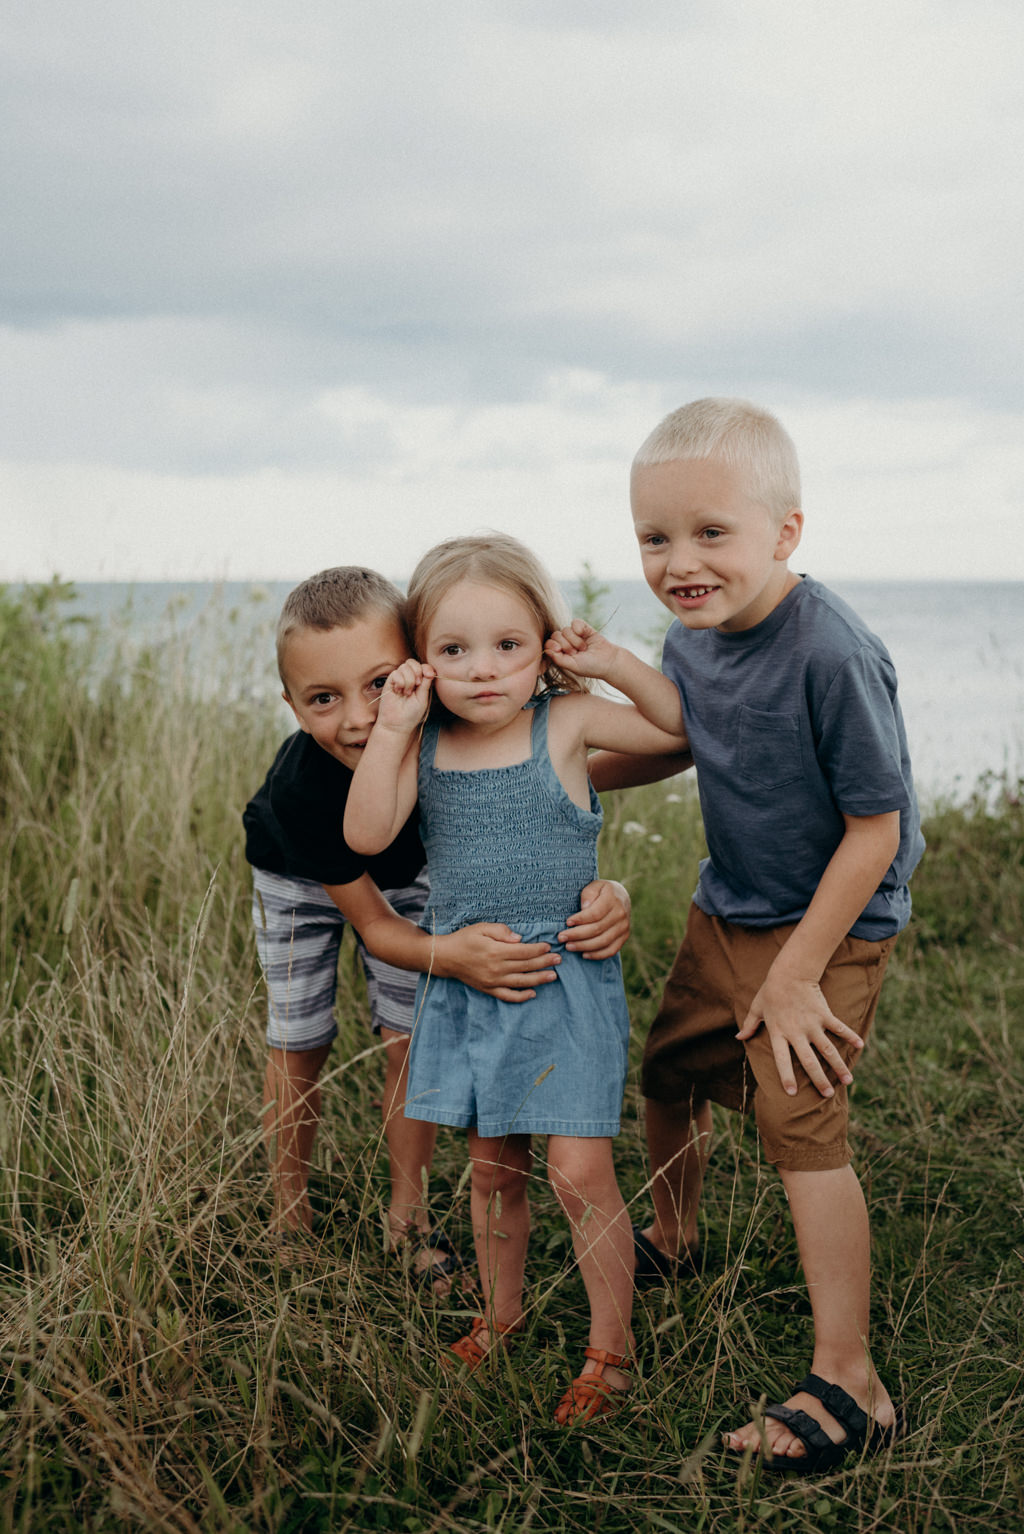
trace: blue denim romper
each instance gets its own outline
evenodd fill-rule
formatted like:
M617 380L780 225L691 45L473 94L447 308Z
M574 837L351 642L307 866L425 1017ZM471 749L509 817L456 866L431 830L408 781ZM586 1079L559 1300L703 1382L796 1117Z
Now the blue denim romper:
M428 719L419 751L419 810L432 894L421 925L440 934L477 921L504 922L528 941L546 941L562 955L555 982L538 987L534 1000L507 1004L454 980L420 977L406 1103L406 1117L461 1127L474 1125L482 1137L530 1132L599 1138L617 1134L627 1063L629 1020L618 957L596 961L562 950L555 937L578 906L582 889L597 876L596 842L603 816L592 788L590 810L580 809L566 793L551 764L546 742L550 698L534 706L529 760L494 769L439 771L433 766L440 724Z

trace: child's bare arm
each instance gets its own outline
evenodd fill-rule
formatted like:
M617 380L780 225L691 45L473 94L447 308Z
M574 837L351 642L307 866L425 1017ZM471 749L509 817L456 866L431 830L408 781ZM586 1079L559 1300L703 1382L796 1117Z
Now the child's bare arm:
M574 619L571 624L551 634L544 651L557 665L567 672L603 680L630 699L647 719L675 737L686 740L679 694L673 682L624 647L612 644L605 636L581 619Z
M534 998L536 986L554 981L559 957L550 953L547 943L522 943L520 936L501 924L475 924L448 935L434 936L395 912L369 875L364 874L357 880L341 886L325 886L325 890L374 955L400 968L429 972L444 978L453 978L510 1003Z
M687 749L671 753L654 755L597 751L588 758L587 770L595 789L600 793L616 789L634 787L664 780L681 773L693 766L692 754Z
M774 961L736 1037L751 1038L763 1022L767 1026L783 1089L792 1095L797 1089L792 1057L797 1058L820 1093L827 1098L835 1093L823 1069L826 1063L845 1086L853 1079L830 1036L840 1037L862 1048L863 1040L831 1012L819 985L829 960L877 888L899 847L899 811L868 817L844 816L846 829L805 914Z
M621 754L652 755L660 758L687 749L687 741L680 724L680 732L674 732L651 719L637 703L616 701L593 694L577 694L555 700L559 707L559 730L563 719L574 722L586 747L601 749Z
M377 718L371 730L350 787L344 819L344 838L353 851L370 856L387 848L411 814L417 798L417 731L428 709L433 676L432 669L410 659L389 675L379 705Z

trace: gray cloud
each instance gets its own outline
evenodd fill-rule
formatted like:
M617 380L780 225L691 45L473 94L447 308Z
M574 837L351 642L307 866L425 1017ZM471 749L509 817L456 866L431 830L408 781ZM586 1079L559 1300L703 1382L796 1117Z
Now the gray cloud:
M0 260L6 389L0 448L11 464L98 464L118 474L197 475L421 472L401 425L437 409L447 424L437 453L462 463L457 420L500 408L550 410L553 380L591 373L622 414L577 399L542 443L516 427L488 431L473 460L551 470L570 433L577 464L587 460L586 436L567 425L573 411L624 449L635 421L623 398L670 404L692 392L754 393L773 401L875 401L879 417L902 401L961 400L966 413L993 412L1000 442L1021 399L1022 89L1018 71L1024 16L1010 0L872 0L842 9L768 0L614 6L607 0L364 1L186 0L172 8L150 0L37 0L12 19L0 76L6 233Z

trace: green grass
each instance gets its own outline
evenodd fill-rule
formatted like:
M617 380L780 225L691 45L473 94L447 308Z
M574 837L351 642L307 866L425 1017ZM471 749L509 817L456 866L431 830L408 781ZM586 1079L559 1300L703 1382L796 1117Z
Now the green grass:
M586 1312L563 1221L538 1173L530 1267L530 1335L488 1377L453 1385L436 1362L470 1302L425 1303L381 1252L380 1060L367 1035L365 1002L347 950L313 1186L321 1233L311 1260L292 1267L265 1235L269 1184L256 1124L263 1062L263 1005L251 936L239 813L270 759L280 730L268 673L265 704L252 702L252 659L196 686L174 645L134 656L69 626L67 591L53 587L0 598L0 811L0 1531L216 1530L603 1531L1019 1530L1024 1527L1024 1156L1024 839L1020 799L1009 785L981 784L975 803L933 808L926 824L930 850L914 881L916 916L891 965L873 1043L857 1075L852 1134L871 1209L875 1243L875 1351L887 1381L909 1405L911 1433L892 1453L809 1484L774 1479L724 1457L717 1436L762 1397L779 1398L808 1365L809 1316L783 1196L748 1127L721 1117L703 1217L711 1261L704 1279L640 1299L636 1326L642 1377L627 1411L586 1433L556 1431L549 1417L585 1334ZM638 1050L678 938L702 840L694 795L676 783L609 800L602 865L632 886L635 935L624 958ZM470 1246L462 1139L442 1134L433 1189L435 1211ZM634 1068L617 1153L623 1188L640 1217L648 1208L641 1113Z

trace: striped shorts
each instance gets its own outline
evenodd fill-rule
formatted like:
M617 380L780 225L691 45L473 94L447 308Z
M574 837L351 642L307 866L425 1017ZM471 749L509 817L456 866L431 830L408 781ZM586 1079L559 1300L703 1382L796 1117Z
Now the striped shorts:
M334 1015L339 949L347 921L319 883L254 869L253 917L257 947L268 990L267 1046L292 1051L308 1051L329 1044L338 1032ZM366 977L374 1033L382 1028L412 1034L418 974L385 963L370 953L356 933L356 944ZM382 892L398 914L418 923L426 904L429 889L425 869L410 888Z

